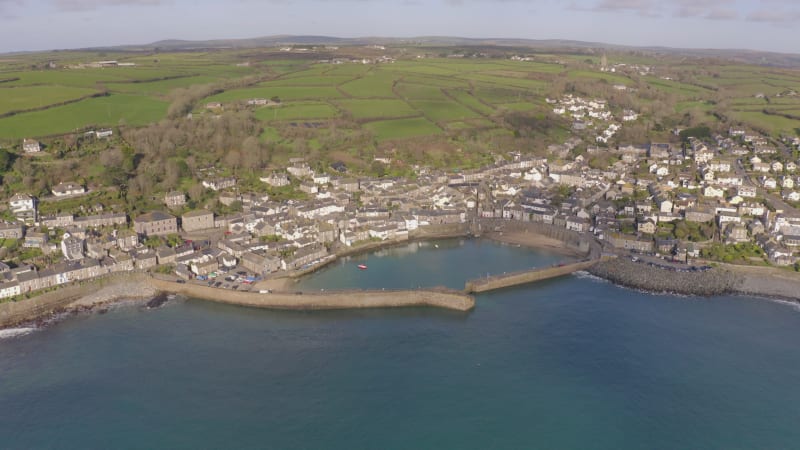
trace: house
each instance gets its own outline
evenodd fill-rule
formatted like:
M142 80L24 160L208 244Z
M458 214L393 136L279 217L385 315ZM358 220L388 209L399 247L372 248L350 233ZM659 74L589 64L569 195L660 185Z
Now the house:
M281 262L278 257L270 256L261 252L247 252L242 255L241 260L242 266L249 271L259 275L264 275L278 271L281 267Z
M774 178L770 177L762 177L761 182L763 187L767 189L776 189L777 187L777 182Z
M304 192L308 194L315 194L318 192L318 188L315 184L307 182L302 182L299 187L300 191Z
M83 186L77 183L73 182L61 182L51 189L52 194L57 197L61 197L73 195L78 195L83 194L86 192Z
M21 239L23 236L23 229L21 225L8 223L0 222L0 238L5 239Z
M566 229L579 232L588 232L590 227L591 223L588 219L575 216L567 217L566 224Z
M67 261L75 261L83 259L84 255L84 240L72 235L66 232L61 242L61 251Z
M703 191L703 195L706 197L718 198L722 198L724 195L724 190L713 186L707 186Z
M96 138L105 138L109 137L113 135L113 130L109 129L101 129L96 131L95 130L95 134Z
M654 234L657 230L656 224L653 220L648 218L647 220L637 222L637 231L641 233L650 234Z
M663 197L658 197L656 200L659 206L659 212L665 213L669 213L672 212L673 208L673 203L669 198Z
M73 218L73 224L76 226L91 228L123 226L127 225L128 221L127 215L124 213L109 213L107 214L103 214Z
M280 187L287 186L291 183L288 175L281 173L273 173L268 176L258 178L263 182L274 187Z
M788 176L785 176L781 178L781 187L788 189L790 189L794 188L794 182L793 178Z
M175 263L177 256L176 251L172 248L162 245L157 248L156 251L157 265L164 265L171 264Z
M726 243L733 243L731 244L747 242L749 241L748 231L746 227L742 224L729 224L726 230Z
M158 211L142 214L134 219L134 230L141 235L150 236L155 236L172 234L177 233L177 219L172 215Z
M753 186L744 186L744 185L738 187L737 192L738 195L745 198L755 198L757 195L757 188Z
M156 266L157 264L157 257L155 251L148 249L144 248L131 252L131 256L133 257L135 267L140 270L146 270Z
M325 185L329 183L330 181L330 176L326 174L314 174L312 178L313 183L319 185Z
M182 215L181 220L181 226L184 231L191 232L202 230L211 229L215 227L213 212L202 210L195 210Z
M37 199L27 194L16 194L9 199L10 209L13 215L19 220L26 222L35 222L37 217Z
M24 139L22 145L24 153L37 153L41 151L41 146L39 142L35 140L31 139Z
M684 214L684 217L687 222L709 222L713 220L715 216L712 212L706 209L702 208L697 208L695 209L687 209Z
M177 191L168 192L165 196L164 201L166 206L170 208L180 207L186 204L186 195L182 192Z
M650 238L637 238L632 236L621 234L610 234L608 240L614 247L644 253L652 253L654 248L653 240Z
M237 181L235 177L222 177L209 180L203 180L202 185L206 188L216 191L227 189L236 186Z
M23 242L23 248L43 248L45 244L47 244L49 238L47 234L42 232L34 231L28 231L25 235L25 239Z
M327 250L325 246L319 245L310 245L296 250L294 254L281 260L281 268L284 270L296 270L323 258L327 256Z

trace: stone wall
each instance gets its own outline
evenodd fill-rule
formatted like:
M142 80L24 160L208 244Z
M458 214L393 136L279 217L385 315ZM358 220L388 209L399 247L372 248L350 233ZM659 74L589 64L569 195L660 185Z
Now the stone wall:
M181 284L164 280L151 279L153 286L161 291L174 293L221 303L262 308L314 310L327 309L344 309L430 306L462 311L472 310L475 304L473 297L459 292L430 290L384 291L357 291L295 294L291 293L275 293L263 294L220 289L194 284Z
M516 286L568 275L577 271L585 270L595 264L598 261L590 260L561 266L541 268L504 275L497 276L467 281L465 288L465 292L477 293L486 292Z

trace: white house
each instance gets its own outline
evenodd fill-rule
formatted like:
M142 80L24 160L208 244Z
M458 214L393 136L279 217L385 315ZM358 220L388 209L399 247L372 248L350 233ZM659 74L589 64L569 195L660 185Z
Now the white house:
M16 194L9 199L9 204L11 212L20 220L31 220L35 221L36 217L36 199L30 195L24 194Z
M755 198L757 195L757 188L752 186L739 186L739 187L736 193L742 197L749 198Z
M84 187L77 183L71 182L61 182L57 185L50 189L54 196L61 197L73 195L77 195L85 193Z
M26 153L37 153L41 151L41 147L39 142L35 140L29 139L23 139L23 151Z
M762 182L762 186L767 189L775 189L777 186L777 182L774 178L770 177L762 177L761 182Z
M713 186L707 186L703 191L703 195L707 197L722 198L724 195L724 190L721 189Z

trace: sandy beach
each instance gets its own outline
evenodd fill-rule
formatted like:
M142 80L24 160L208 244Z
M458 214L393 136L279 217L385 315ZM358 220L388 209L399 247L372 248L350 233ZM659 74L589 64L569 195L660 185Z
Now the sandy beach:
M562 241L535 232L519 231L505 231L503 232L488 232L481 236L495 241L509 244L518 245L528 248L546 250L569 256L585 256L578 251L568 248Z

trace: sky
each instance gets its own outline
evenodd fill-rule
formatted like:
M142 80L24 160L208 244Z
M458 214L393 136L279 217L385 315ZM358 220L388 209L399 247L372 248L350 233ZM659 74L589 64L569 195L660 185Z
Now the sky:
M348 37L380 36L385 37L450 36L484 38L565 39L639 46L661 46L683 48L731 48L800 53L800 0L226 0L0 0L0 52L78 48L149 43L165 39L201 40L257 37L282 34Z

